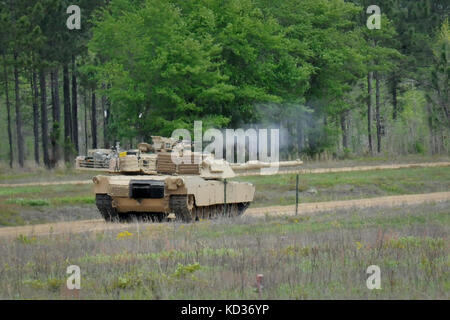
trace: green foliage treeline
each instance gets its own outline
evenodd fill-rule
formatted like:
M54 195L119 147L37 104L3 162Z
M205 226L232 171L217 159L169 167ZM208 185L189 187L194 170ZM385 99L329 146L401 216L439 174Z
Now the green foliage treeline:
M285 128L290 136L285 149L287 154L296 156L301 153L311 156L326 153L339 154L385 152L415 152L448 153L449 106L448 21L449 3L444 0L428 1L380 0L377 4L381 9L381 30L370 30L366 27L368 0L297 0L281 1L259 0L83 0L70 2L65 0L20 1L2 0L0 10L2 28L0 34L4 71L2 79L4 100L8 116L0 119L8 125L12 159L14 145L18 145L19 164L23 164L25 150L23 133L33 126L35 152L42 145L44 162L50 166L59 159L59 145L64 146L65 160L69 161L73 151L99 145L97 127L104 129L100 140L106 146L117 141L132 143L158 134L169 135L176 128L192 128L194 120L203 120L203 127L232 128L254 125L273 125ZM64 11L71 3L81 6L82 30L68 30L65 25L68 16ZM64 105L63 121L59 115L59 92L62 88ZM22 127L22 110L30 110L25 119L34 124ZM52 120L48 119L46 107L51 96ZM46 96L48 75L50 79L50 96ZM58 76L61 70L63 75L61 89ZM11 130L15 118L16 134ZM39 161L41 155L35 153L35 161ZM12 100L15 106L15 116L12 111ZM29 82L28 90L23 87Z

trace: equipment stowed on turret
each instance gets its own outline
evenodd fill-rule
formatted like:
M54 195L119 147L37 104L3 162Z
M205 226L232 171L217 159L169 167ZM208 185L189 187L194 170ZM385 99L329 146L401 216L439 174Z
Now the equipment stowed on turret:
M252 175L259 174L258 170L276 165L282 167L298 167L303 163L299 160L295 161L280 162L275 164L256 161L232 165L223 159L217 160L212 155L191 152L191 143L152 135L153 144L139 143L138 149L121 152L119 148L115 150L91 150L87 157L77 157L76 168L80 170L92 170L108 172L110 174L94 176L93 180L97 207L106 221L125 221L135 217L161 221L173 212L176 218L186 222L202 219L207 219L219 216L241 216L254 198L255 188L251 183L231 181L226 180L241 175ZM176 161L172 159L173 154Z

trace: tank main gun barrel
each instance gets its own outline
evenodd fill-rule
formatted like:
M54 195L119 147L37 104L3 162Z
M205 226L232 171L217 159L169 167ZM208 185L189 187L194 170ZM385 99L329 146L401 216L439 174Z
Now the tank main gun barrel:
M244 163L230 164L231 167L236 174L236 176L250 176L263 175L286 174L295 173L301 171L301 167L303 163L301 160L297 159L298 160L286 161L272 162L250 161Z
M249 161L245 163L236 163L230 164L233 170L236 171L243 171L247 170L264 168L275 167L295 167L300 165L304 163L301 160L297 159L298 160L289 161L269 162L253 161Z

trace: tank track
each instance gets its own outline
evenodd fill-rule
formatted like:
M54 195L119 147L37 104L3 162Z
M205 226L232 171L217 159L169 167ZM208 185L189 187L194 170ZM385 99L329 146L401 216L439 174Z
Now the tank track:
M133 222L137 220L137 221L146 222L160 222L165 221L166 214L162 213L153 212L149 213L141 212L129 212L127 213L119 213L119 221L122 222Z
M250 203L233 203L227 204L225 215L224 214L224 204L197 207L194 203L192 210L188 208L188 195L172 195L170 198L170 208L175 213L176 219L185 222L187 222L210 219L221 217L234 217L242 215L248 207ZM131 222L135 220L160 222L165 220L166 214L162 213L151 213L133 212L121 214L112 206L112 198L106 194L96 194L96 205L102 216L107 222Z
M152 221L159 222L163 221L166 215L163 213L152 213L150 214L137 212L133 212L122 214L118 212L112 205L112 199L109 195L103 194L96 194L96 203L97 207L105 221L110 222L131 222L136 220L143 221Z
M197 221L201 219L209 219L226 216L227 217L234 217L242 215L248 207L250 203L231 203L226 205L226 210L224 213L224 204L215 205L207 206L202 206L198 207L194 204L191 210L188 207L188 195L172 195L170 198L170 206L171 210L175 213L176 219L180 220L184 222L190 222L193 220Z

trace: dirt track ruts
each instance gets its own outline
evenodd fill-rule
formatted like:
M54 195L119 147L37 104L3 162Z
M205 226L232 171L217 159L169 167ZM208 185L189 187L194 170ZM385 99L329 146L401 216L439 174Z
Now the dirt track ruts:
M330 211L339 209L373 207L388 207L404 205L410 205L431 202L450 201L450 192L436 192L438 193L418 194L380 197L364 199L308 203L300 203L298 209L299 214L308 214L323 211ZM100 219L94 220L87 220L67 222L60 222L36 225L28 226L8 227L0 228L0 237L16 237L20 235L31 235L40 236L54 234L92 232L121 229L125 228L131 224L107 223ZM288 206L276 206L260 208L251 208L246 211L245 215L259 216L270 215L291 215L295 214L295 205Z
M441 167L450 166L450 162L444 162L439 162L422 163L400 164L381 165L363 166L344 167L336 168L314 168L310 169L290 170L280 170L279 173L300 174L334 173L356 171L382 170L391 169L417 168L434 167ZM15 183L17 184L0 184L0 187L14 187L37 186L65 185L81 185L88 184L92 183L92 180L79 180L75 181L69 181L47 182ZM254 175L254 173L240 173L239 176L245 176Z

